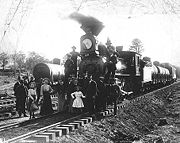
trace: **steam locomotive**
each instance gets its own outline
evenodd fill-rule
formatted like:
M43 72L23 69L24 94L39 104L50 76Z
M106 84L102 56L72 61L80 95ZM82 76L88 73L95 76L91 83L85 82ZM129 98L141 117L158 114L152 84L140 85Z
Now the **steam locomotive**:
M110 46L98 45L97 47L97 42L96 37L101 31L103 27L103 24L95 18L82 16L78 17L78 15L71 15L71 17L78 20L82 25L81 27L86 34L81 37L80 42L80 50L81 60L78 67L78 73L79 77L83 77L87 74L89 74L96 78L103 77L109 79L111 75L109 74L111 69L114 68L115 72L113 76L119 80L123 87L125 91L132 91L133 93L137 93L151 89L158 88L172 83L176 81L176 69L168 63L163 64L159 65L153 65L152 63L145 61L141 59L141 55L135 52L129 51L122 51L122 47L118 47L114 48L113 46L109 45ZM47 64L41 64L35 65L33 73L35 78L40 78L48 77L51 81L55 81L64 73L63 71L64 67L59 65ZM110 60L113 55L115 59L115 63L111 60ZM115 67L113 67L114 63Z

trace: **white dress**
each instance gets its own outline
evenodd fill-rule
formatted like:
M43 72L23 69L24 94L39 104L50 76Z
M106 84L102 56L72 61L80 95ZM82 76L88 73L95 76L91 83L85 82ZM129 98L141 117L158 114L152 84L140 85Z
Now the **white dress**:
M77 91L71 94L72 98L75 98L73 102L73 103L72 107L79 108L85 107L84 106L83 102L81 98L85 98L86 97L82 95L84 94L80 91Z

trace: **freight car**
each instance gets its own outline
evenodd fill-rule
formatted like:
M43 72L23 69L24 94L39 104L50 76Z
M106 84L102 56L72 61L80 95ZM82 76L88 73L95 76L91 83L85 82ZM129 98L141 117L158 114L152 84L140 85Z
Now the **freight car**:
M35 79L37 82L42 78L48 78L51 82L55 82L62 76L64 76L64 66L59 65L57 64L43 63L40 63L36 64L33 70L33 75Z

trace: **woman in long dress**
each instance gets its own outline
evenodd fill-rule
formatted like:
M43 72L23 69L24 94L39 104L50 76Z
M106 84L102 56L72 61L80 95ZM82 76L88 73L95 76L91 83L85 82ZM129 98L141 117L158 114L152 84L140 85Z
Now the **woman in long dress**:
M84 106L82 98L86 98L85 97L81 91L78 89L80 89L78 85L77 87L77 91L76 91L72 93L71 92L71 97L74 98L75 98L73 102L72 106L75 111L75 113L77 113L82 112L82 108L84 108Z
M51 99L51 97L50 96L53 91L53 90L49 84L49 79L45 78L44 81L43 85L41 87L40 94L42 98L43 96L43 101L41 106L40 115L45 115L52 114L53 112L52 104Z

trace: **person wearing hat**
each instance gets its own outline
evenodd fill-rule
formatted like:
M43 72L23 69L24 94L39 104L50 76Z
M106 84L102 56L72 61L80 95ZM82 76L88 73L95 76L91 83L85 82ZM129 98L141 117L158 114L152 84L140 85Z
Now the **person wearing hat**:
M40 115L45 115L52 114L53 112L51 97L50 96L53 91L52 87L48 84L50 84L50 82L48 78L45 78L43 81L43 85L41 86L40 95L43 101L41 107L40 111Z
M20 84L16 89L16 95L15 93L16 99L16 110L18 113L20 118L23 112L25 118L26 117L27 117L25 110L25 105L28 92L28 90L26 86L24 84L23 80L20 80Z
M76 48L74 45L72 48L72 51L70 52L72 61L73 61L74 65L73 73L75 76L76 78L77 76L77 59L79 55L80 57L80 55L77 51L76 53Z
M87 105L88 112L91 114L95 113L96 108L95 105L97 94L98 90L96 81L94 80L93 79L92 75L90 75L90 79L88 84L87 87L86 95Z
M71 75L74 73L74 62L73 62L71 54L67 54L67 59L64 65L65 69L65 84L67 87L68 81L68 79L70 76Z
M58 112L60 112L64 111L65 107L65 100L66 92L64 83L63 79L59 79L58 82L55 87L56 87L56 89L58 96Z

